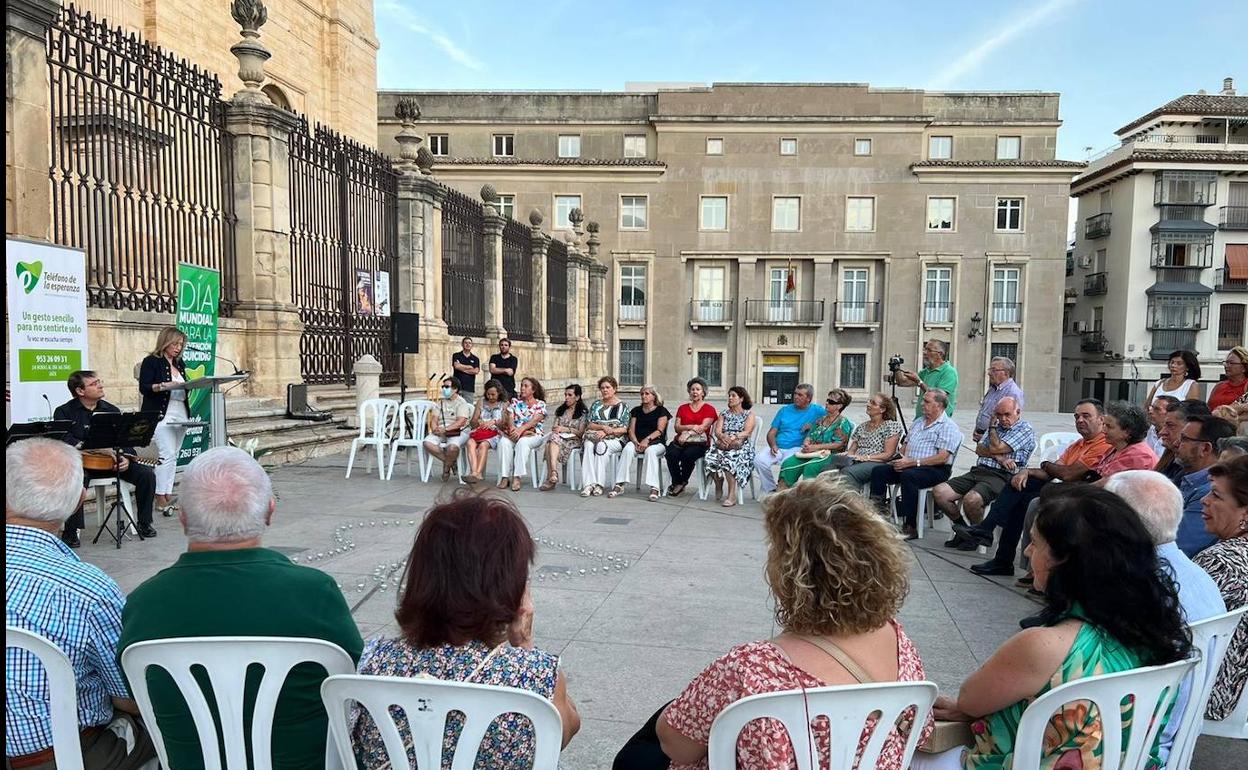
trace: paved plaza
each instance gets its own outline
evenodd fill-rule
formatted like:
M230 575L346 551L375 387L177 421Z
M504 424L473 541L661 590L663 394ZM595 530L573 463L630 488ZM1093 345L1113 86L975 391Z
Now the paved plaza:
M621 499L581 498L565 489L544 494L528 486L512 496L540 543L533 573L536 645L561 655L572 695L584 719L582 729L563 754L562 766L579 770L610 767L615 751L659 706L676 696L693 675L733 645L777 634L763 571L765 553L760 506L747 496L745 505L727 509L689 494L651 504L632 488ZM273 470L279 508L264 544L331 574L341 586L364 637L398 633L393 617L397 581L421 515L438 496L456 487L437 483L437 464L429 484L421 483L414 464L411 478L401 456L391 481L383 482L358 459L351 478L344 481L346 456L331 456ZM984 557L943 548L944 533L931 532L913 544L911 591L899 618L919 648L929 679L950 692L1018 628L1017 620L1040 607L1009 579L976 577L966 567ZM174 519L156 520L159 536L155 541L91 545L85 537L80 556L104 568L128 592L177 558L186 544ZM1204 740L1194 768L1231 768L1232 742ZM1038 432L1071 429L1068 415L1029 414ZM960 411L955 418L969 436L975 414ZM970 467L971 452L961 452L957 467ZM856 422L863 418L857 407L849 415ZM775 407L761 407L768 419ZM486 477L494 478L495 458Z

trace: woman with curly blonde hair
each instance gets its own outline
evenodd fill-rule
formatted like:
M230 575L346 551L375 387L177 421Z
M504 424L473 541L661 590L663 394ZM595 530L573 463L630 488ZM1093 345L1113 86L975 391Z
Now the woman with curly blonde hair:
M674 770L707 767L707 743L712 722L725 707L742 698L760 693L866 682L921 681L926 677L917 650L895 619L909 590L909 563L906 549L862 496L828 476L800 480L795 486L767 497L763 503L768 548L766 578L775 600L775 619L784 631L774 639L741 644L711 663L673 702L662 708L616 757L616 768L670 767ZM771 720L749 723L737 741L737 766L754 770L786 769L794 766L793 748L783 726ZM876 767L882 770L900 770L908 730L892 730ZM821 752L827 752L828 732L815 726ZM925 741L933 725L930 719L922 727ZM864 733L859 745L861 751L869 734Z

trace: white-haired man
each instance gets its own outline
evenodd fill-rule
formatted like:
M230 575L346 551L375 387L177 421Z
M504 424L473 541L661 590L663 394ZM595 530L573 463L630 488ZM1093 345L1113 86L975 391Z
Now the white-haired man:
M97 567L84 563L57 537L67 517L77 508L82 490L83 470L79 453L63 442L36 438L17 442L6 449L6 624L41 635L66 654L74 670L84 766L87 770L137 768L156 755L152 743L135 716L138 712L113 653L120 634L124 598L118 585ZM6 651L6 767L51 769L57 766L50 725L50 690L45 670L31 653L13 647ZM136 742L133 750L107 726L119 719L128 723Z
M1105 489L1118 495L1135 511L1156 544L1159 561L1167 567L1178 588L1180 608L1187 622L1191 623L1226 612L1226 607L1218 586L1209 575L1179 548L1176 539L1184 512L1183 494L1167 477L1156 471L1130 470L1117 473L1107 479ZM1180 722L1180 717L1189 697L1189 683L1185 682L1176 701L1175 710L1160 738L1159 756L1164 766Z
M123 616L118 655L131 644L152 639L203 636L256 636L317 638L339 645L358 663L363 643L345 600L332 578L319 570L294 565L286 556L261 546L261 537L274 516L275 504L269 475L249 454L238 448L218 447L201 454L187 466L181 483L180 520L189 541L187 552L172 566L156 574L130 594ZM309 663L293 668L278 700L272 735L272 752L287 768L324 767L327 718L318 694L325 670ZM153 675L151 694L156 711L171 714L161 719L162 735L172 767L196 767L202 762L195 725L170 678ZM254 693L258 680L248 684Z

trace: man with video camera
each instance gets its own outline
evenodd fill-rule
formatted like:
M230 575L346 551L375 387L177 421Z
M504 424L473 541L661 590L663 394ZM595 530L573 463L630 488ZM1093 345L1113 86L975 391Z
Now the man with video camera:
M918 387L922 393L935 389L945 391L948 399L946 414L951 417L954 412L959 379L957 371L947 359L947 344L937 339L930 339L925 344L923 350L924 368L917 374L901 367L905 360L895 355L889 363L891 373L884 375L884 381L907 387ZM915 404L915 419L922 417L922 395Z

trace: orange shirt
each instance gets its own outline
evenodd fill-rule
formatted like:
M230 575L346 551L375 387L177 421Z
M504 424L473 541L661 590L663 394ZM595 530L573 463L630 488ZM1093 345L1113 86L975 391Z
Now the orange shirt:
M1094 468L1112 449L1103 431L1088 439L1080 438L1068 447L1059 458L1058 465L1069 466L1080 462L1089 469Z

